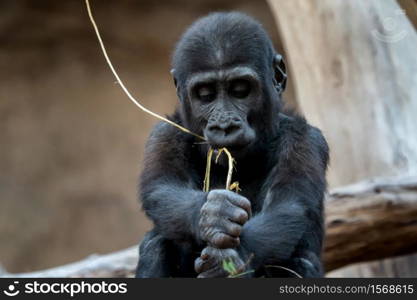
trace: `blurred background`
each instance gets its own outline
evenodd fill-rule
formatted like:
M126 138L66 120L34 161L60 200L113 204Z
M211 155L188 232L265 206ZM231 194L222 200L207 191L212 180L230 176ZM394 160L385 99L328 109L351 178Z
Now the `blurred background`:
M8 271L21 272L54 266L83 258L92 253L104 253L124 248L138 242L150 224L141 212L137 199L137 184L145 141L152 126L156 121L136 108L127 98L115 81L105 62L87 16L84 1L24 1L2 1L0 3L0 234L0 261ZM265 1L152 1L91 1L98 22L111 59L131 93L150 109L163 114L172 112L177 102L175 89L169 72L171 53L176 42L185 28L197 18L214 10L238 10L246 12L260 19L277 42L274 19Z
M104 60L86 13L84 1L24 0L0 0L0 263L8 272L26 272L64 264L81 259L93 253L105 253L125 248L138 242L151 225L142 213L137 200L137 186L145 140L156 120L141 112L129 101L115 81ZM413 172L416 166L415 151L417 143L409 133L415 129L416 107L416 89L415 28L410 17L416 15L416 1L389 1L382 8L377 2L344 4L340 1L321 1L319 5L298 1L269 1L232 0L114 1L92 0L92 8L111 59L127 87L146 107L161 114L172 113L177 101L170 73L170 56L175 43L186 27L199 17L213 11L236 10L248 13L258 19L270 34L276 47L289 61L290 82L285 98L288 104L306 114L313 124L322 128L332 147L332 165L329 175L330 187L341 186L367 177ZM357 276L376 275L397 276L417 273L416 257L406 257L397 262L382 262L355 272ZM385 129L380 135L374 133L372 128L384 129L388 125L382 118L373 123L367 118L351 117L365 111L372 117L396 100L395 112L400 111L408 127L397 128L388 135ZM407 34L397 41L381 41L378 34L390 28L374 26L384 24L377 16L387 13L395 17L397 8L405 9L404 22L397 26ZM393 95L380 87L387 85L383 73L402 82L401 93ZM354 21L367 20L363 34L358 33ZM382 107L372 101L364 103L364 98L375 99L387 94ZM331 64L318 72L313 67L328 58ZM342 48L347 42L371 49L364 53L362 48ZM322 27L307 18L311 15L324 22ZM363 132L363 124L370 134L358 138L357 131ZM407 265L407 270L395 271L395 264ZM379 58L380 49L388 49L389 55ZM362 52L362 59L351 56L356 51ZM347 12L344 18L335 15L335 11ZM360 85L360 89L353 91L348 87ZM372 28L381 31L372 36ZM357 11L347 10L357 4ZM326 21L338 23L335 27Z

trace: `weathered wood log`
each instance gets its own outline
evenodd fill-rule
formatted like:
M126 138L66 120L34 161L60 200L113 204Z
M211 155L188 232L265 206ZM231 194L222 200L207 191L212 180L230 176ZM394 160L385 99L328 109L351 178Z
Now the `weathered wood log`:
M417 177L404 177L395 179L382 179L361 182L350 186L333 190L327 199L326 206L326 236L324 256L325 266L328 271L356 262L369 261L394 256L408 254L417 251Z
M45 270L27 273L12 274L6 273L0 274L0 277L11 277L34 278L53 278L60 277L58 278L70 277L74 278L85 277L91 278L96 277L132 277L138 260L138 249L136 245L127 249L104 255L92 255L81 261L53 268Z
M417 278L417 269L413 266L417 266L417 255L405 255L403 256L398 256L370 262L358 263L353 264L331 271L326 274L326 277L333 278L358 278L381 277L404 278Z
M364 181L357 184L332 190L326 200L326 228L327 232L325 245L324 258L326 269L328 271L353 263L412 253L417 251L417 176L412 177L399 177ZM19 274L0 273L0 277L126 277L133 276L138 257L137 246L103 256L94 255L78 262L46 270L36 272Z

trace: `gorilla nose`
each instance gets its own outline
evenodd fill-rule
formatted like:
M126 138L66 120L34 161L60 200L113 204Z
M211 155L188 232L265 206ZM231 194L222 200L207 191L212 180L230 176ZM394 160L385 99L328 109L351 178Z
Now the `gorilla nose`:
M240 137L243 135L243 130L242 121L235 121L223 122L208 124L206 130L206 136L209 142L210 143L217 146L229 146L238 145Z

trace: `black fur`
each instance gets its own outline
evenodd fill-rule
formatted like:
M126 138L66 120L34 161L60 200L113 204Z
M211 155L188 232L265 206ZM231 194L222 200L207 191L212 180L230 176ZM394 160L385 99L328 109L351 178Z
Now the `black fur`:
M325 174L328 161L328 145L319 130L307 124L305 119L291 112L284 112L281 107L281 91L276 89L274 61L276 53L268 36L260 24L248 16L238 13L216 13L199 20L190 27L178 43L173 59L174 74L181 107L169 118L203 136L208 121L202 112L199 116L187 90L187 80L196 74L212 70L221 70L238 65L248 66L256 72L261 88L250 101L228 107L227 111L244 110L247 114L242 119L254 130L256 138L246 147L232 152L237 161L236 169L233 175L233 181L238 181L242 190L239 194L250 200L252 208L252 217L243 225L239 245L236 249L243 261L250 259L248 269L253 270L252 276L292 276L287 272L267 265L278 265L288 267L305 277L317 277L323 274L320 257L323 237L323 199L326 186ZM200 210L208 194L202 191L208 146L196 138L164 123L159 123L152 132L147 143L144 165L140 183L140 194L144 210L156 227L145 236L140 247L140 258L136 277L194 277L198 275L194 270L194 263L207 243L201 238L199 227ZM227 163L212 164L211 189L224 189L227 171Z

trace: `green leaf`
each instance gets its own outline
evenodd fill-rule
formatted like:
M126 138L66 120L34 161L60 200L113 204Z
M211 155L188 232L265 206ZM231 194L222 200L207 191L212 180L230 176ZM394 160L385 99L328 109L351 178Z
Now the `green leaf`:
M230 274L236 274L237 272L237 270L235 264L230 260L223 260L222 265L223 269Z

